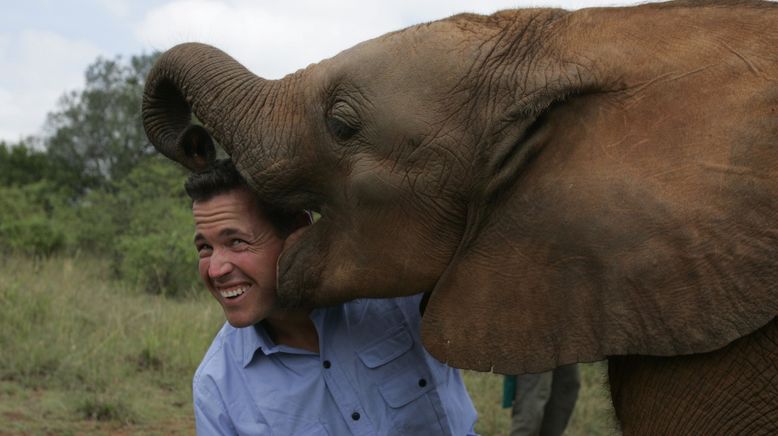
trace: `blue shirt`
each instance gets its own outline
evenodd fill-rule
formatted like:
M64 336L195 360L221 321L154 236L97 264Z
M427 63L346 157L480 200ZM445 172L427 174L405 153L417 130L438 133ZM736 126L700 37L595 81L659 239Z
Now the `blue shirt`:
M310 316L319 334L319 354L274 343L260 324L246 328L235 328L226 323L214 340L194 376L193 391L197 433L201 435L229 434L290 436L295 435L472 435L477 415L458 371L434 359L422 347L419 335L419 295L404 298L358 300L332 307L313 310Z

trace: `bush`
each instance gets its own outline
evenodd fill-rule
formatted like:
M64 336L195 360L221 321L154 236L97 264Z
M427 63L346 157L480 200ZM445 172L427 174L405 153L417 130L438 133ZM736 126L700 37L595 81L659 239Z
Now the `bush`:
M174 164L161 158L151 158L138 166L117 186L117 191L112 198L118 205L113 210L121 210L120 216L114 218L114 222L119 224L121 231L115 242L114 251L115 265L120 277L135 287L143 289L150 293L172 296L186 295L198 281L196 269L197 255L192 242L193 229L190 202L183 190L184 173Z
M116 239L126 228L126 220L121 218L127 213L116 201L114 194L102 189L89 192L74 205L64 205L54 211L54 221L65 229L65 247L69 253L83 252L106 256L111 258L116 248Z
M60 249L64 243L64 236L61 230L56 226L52 225L50 215L56 195L47 182L37 182L21 186L0 186L0 245L16 253L35 256L48 256Z
M186 295L197 283L198 278L196 269L197 255L191 242L191 223L178 219L172 219L163 223L153 232L146 234L129 233L120 237L117 244L119 252L119 276L133 286L144 290L149 293L176 296Z
M103 187L88 192L77 200L71 199L51 182L44 180L24 185L0 186L0 245L14 253L31 256L46 257L64 249L72 255L83 253L104 258L110 261L110 270L117 277L150 293L173 296L186 295L198 281L196 270L197 256L191 240L193 229L190 202L182 189L186 173L175 164L159 156L154 156L141 161L123 178Z
M17 253L36 256L48 256L59 250L63 246L64 236L59 232L52 228L47 217L36 215L23 220L11 220L0 223L0 244Z
M76 413L85 419L100 421L118 421L127 424L137 421L136 413L132 409L125 399L118 395L113 395L106 393L86 393L76 402L75 409Z

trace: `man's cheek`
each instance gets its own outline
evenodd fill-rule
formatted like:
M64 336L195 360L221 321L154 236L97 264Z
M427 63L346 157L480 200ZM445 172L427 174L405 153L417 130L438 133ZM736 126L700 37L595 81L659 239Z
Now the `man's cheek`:
M207 259L208 258L200 258L198 264L198 268L199 274L202 280L206 283L207 283L208 279L208 275L209 263Z

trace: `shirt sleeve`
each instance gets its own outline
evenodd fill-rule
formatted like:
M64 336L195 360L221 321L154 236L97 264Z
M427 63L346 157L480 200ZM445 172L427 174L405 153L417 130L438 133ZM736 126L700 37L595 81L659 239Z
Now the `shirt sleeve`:
M227 413L221 398L210 391L202 380L196 378L193 384L194 409L196 433L200 436L221 435L238 435Z

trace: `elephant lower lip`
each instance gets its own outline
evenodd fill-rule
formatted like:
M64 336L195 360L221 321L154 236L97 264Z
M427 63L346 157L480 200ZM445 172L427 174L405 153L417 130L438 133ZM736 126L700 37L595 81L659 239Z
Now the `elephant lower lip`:
M312 225L308 225L299 228L290 234L286 239L284 243L283 250L284 252L294 245L311 226Z

